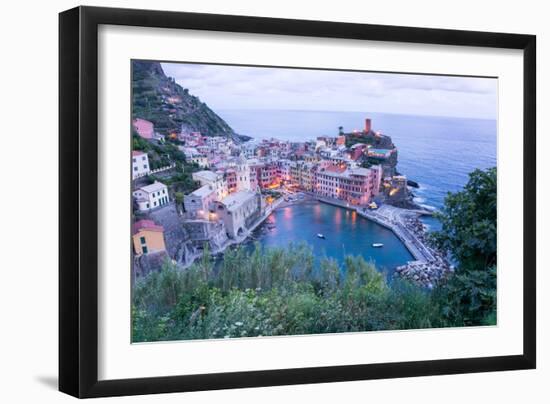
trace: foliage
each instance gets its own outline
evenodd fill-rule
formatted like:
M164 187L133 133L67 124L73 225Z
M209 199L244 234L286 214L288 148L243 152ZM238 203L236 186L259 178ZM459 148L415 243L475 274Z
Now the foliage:
M432 235L433 241L441 248L449 252L458 264L455 275L434 292L434 298L441 308L444 321L450 324L462 324L467 325L496 324L496 262L497 258L496 243L497 239L496 216L496 188L497 184L496 167L484 171L476 170L470 174L470 179L462 191L446 196L445 205L438 217L442 224L442 229Z
M373 164L369 159L366 159L362 161L360 165L363 168L371 168Z
M496 217L496 209L497 205L496 194L497 179L496 174L496 168L491 168L486 171L476 170L470 173L470 179L462 191L453 194L449 193L446 198L444 207L437 217L441 222L442 226L441 230L434 233L433 238L437 245L444 250L450 251L454 259L458 261L463 268L476 269L484 269L496 264L496 242L497 238Z
M257 242L252 249L238 246L225 252L223 262L215 266L206 247L200 260L184 271L168 260L161 270L137 279L133 289L132 311L133 341L227 338L249 336L290 335L379 330L391 330L496 324L496 169L484 171L475 170L463 191L447 196L441 215L442 229L433 236L434 242L449 251L458 264L455 273L431 291L400 279L387 280L386 276L361 257L347 256L341 266L334 259L323 257L315 268L313 250L306 244L291 244L286 248L262 248Z
M198 131L207 136L237 136L227 124L196 96L191 95L187 89L183 89L174 79L166 76L160 63L145 61L132 61L132 118L142 118L153 122L156 131L167 136L173 133L179 133L184 128L190 131Z
M311 334L356 331L433 327L435 315L428 292L404 281L395 280L391 287L384 274L379 273L372 263L367 262L361 257L347 257L343 269L331 258L323 258L318 270L314 271L312 249L305 244L291 245L287 248L263 249L257 244L251 252L239 247L226 252L222 266L216 270L206 250L202 259L187 270L180 270L170 262L165 263L161 272L153 273L135 283L133 301L133 341L141 341L252 336Z
M174 198L177 205L180 206L183 204L184 198L184 193L182 192L175 192L174 194Z

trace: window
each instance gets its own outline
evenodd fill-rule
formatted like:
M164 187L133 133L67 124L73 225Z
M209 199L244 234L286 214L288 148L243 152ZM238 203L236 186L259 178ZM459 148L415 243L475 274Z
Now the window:
M146 240L144 236L141 236L140 239L140 241L142 245L146 244Z
M147 169L147 165L146 164L142 167L145 169Z
M136 166L134 166L134 171L137 171L138 169L138 167Z
M143 254L147 254L148 253L148 249L147 246L142 246L142 250Z

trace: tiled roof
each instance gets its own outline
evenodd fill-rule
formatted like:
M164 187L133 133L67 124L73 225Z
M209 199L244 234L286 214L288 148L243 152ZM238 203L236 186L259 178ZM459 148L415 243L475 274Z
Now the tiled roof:
M336 165L329 165L325 170L325 171L335 173L343 173L346 169L345 165L344 167L343 167Z
M145 230L162 232L165 231L163 227L154 223L154 222L155 221L142 219L138 221L133 224L133 234L135 234L142 230Z

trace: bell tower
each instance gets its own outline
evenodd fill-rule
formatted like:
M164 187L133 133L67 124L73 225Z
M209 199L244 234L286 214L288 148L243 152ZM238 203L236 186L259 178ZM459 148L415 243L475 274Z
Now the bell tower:
M250 168L246 159L241 155L238 159L236 168L237 184L237 191L249 190L251 189L250 180Z

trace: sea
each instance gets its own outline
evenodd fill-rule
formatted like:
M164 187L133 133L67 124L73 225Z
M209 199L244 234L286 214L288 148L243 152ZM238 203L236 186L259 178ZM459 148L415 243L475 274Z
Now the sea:
M287 110L222 110L217 112L236 132L250 136L255 139L274 138L293 141L307 141L323 135L336 136L341 125L345 132L363 129L365 118L370 118L374 130L390 136L398 149L398 172L419 183L419 188L413 190L415 201L429 209L441 210L447 193L461 190L468 180L468 174L476 169L485 169L497 165L497 120L431 116L417 116L372 112L305 111ZM311 245L318 246L315 253L322 254L324 250L341 257L345 253L355 253L354 249L389 267L396 265L396 259L388 256L386 247L383 251L364 249L372 240L372 234L388 243L390 236L376 226L362 223L356 218L340 213L338 208L294 207L287 211L276 212L271 219L283 224L285 215L295 221L294 225L286 225L263 238L263 245L279 245L289 240L306 238ZM312 228L316 218L322 218L329 223L334 232L340 228L343 234L335 240L327 242L315 239L316 229ZM393 244L392 251L400 263L411 258L407 253ZM365 240L349 239L347 245L345 240L352 230L362 229ZM441 226L434 218L423 218L430 231L436 230ZM301 224L308 228L308 234L304 233Z
M419 184L420 188L413 190L418 204L437 209L442 208L446 194L460 190L468 182L468 174L476 168L483 169L496 166L497 138L497 120L430 116L419 116L365 112L303 111L287 110L218 110L221 117L239 133L258 139L275 137L282 140L305 141L324 135L335 136L338 132L338 127L342 126L345 132L363 129L365 118L371 118L373 130L389 135L398 149L398 171Z

